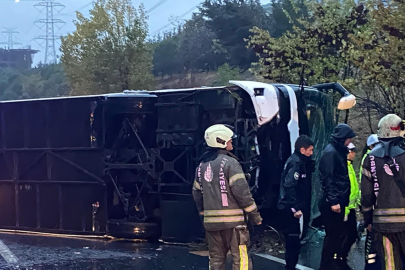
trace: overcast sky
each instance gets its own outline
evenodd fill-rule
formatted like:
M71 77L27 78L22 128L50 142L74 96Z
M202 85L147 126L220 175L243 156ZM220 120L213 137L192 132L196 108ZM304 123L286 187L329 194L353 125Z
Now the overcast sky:
M34 57L34 65L41 61L43 62L45 49L36 43L34 38L41 35L45 35L45 26L41 29L34 25L34 21L40 19L46 19L45 11L40 12L33 6L41 1L25 0L19 0L19 4L12 0L0 0L0 32L4 31L4 27L9 28L15 28L19 33L14 35L14 41L22 43L25 46L31 46L31 48L42 51ZM185 15L182 19L187 19L191 16L192 10L196 8L203 0L133 0L135 7L144 2L145 9L148 10L154 8L149 14L149 28L151 34L170 29L170 18ZM92 0L54 0L66 6L59 14L55 14L54 18L63 20L67 24L61 25L61 29L55 28L55 34L60 35L64 35L75 30L75 28L72 22L75 17L75 10L80 10L83 14L88 15L88 11L92 6ZM7 42L8 34L0 33L0 42ZM260 0L264 4L269 3L271 0ZM20 48L22 45L14 45L14 48ZM3 48L7 46L6 44L0 44ZM57 48L61 45L58 41ZM159 2L162 5L156 6ZM168 25L169 27L163 28Z

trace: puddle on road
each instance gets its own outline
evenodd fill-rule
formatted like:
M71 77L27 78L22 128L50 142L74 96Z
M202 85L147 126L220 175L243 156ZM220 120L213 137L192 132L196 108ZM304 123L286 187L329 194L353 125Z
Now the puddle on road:
M82 247L71 247L68 242L66 246L59 246L31 245L18 243L7 241L7 246L15 255L20 260L16 263L12 264L0 259L0 269L42 270L73 269L88 269L92 270L107 269L129 269L124 265L144 264L149 262L156 258L158 254L151 252L144 252L139 249L129 245L130 248L121 250L105 248L101 242L99 247L90 247L87 245L82 245ZM112 268L111 265L117 265ZM109 265L110 267L103 267Z

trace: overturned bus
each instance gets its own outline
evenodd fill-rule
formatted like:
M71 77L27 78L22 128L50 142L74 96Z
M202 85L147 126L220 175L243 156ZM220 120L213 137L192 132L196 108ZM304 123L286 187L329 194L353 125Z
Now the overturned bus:
M212 124L220 123L232 125L238 137L234 143L234 152L240 159L245 173L251 176L248 181L262 214L274 208L278 195L281 172L299 134L309 134L315 141L315 159L328 140L341 110L347 110L355 106L355 98L338 83L334 83L305 87L283 84L270 84L246 81L231 81L232 86L150 91L126 91L122 93L88 96L0 102L0 229L5 230L84 235L102 235L146 239L160 238L166 241L187 242L203 238L203 228L191 196L194 173L199 158L204 150L203 131ZM313 183L313 217L317 215L316 203L319 187L315 173Z

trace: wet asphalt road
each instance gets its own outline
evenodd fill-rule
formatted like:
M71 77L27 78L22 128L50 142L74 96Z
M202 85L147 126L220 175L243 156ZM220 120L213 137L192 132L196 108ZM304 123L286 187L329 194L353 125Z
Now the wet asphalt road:
M186 247L161 245L157 244L138 243L126 241L113 241L89 240L49 237L28 235L6 234L0 234L0 238L8 247L14 255L18 258L18 262L14 264L7 263L2 257L0 260L0 269L21 269L40 270L77 269L82 270L86 269L93 270L116 269L157 270L159 269L168 270L190 269L197 270L208 270L208 258L190 253ZM269 269L280 270L284 269L282 264L254 256L254 269Z
M302 247L299 263L306 266L314 269L318 269L320 263L323 244L324 232L311 230L307 233L311 236L307 243ZM349 254L348 262L351 267L355 270L360 270L364 269L365 261L365 236L361 240L353 245Z
M208 259L205 252L190 253L187 247L168 245L140 243L122 240L87 240L44 236L0 233L0 238L18 259L17 264L8 263L0 256L0 269L43 270L75 269L82 270L126 269L149 270L177 270L181 269L208 270ZM316 232L303 248L299 263L313 269L318 269L323 239L322 233ZM350 257L350 263L355 270L364 268L363 252L364 248L364 241L354 245ZM283 264L254 255L253 262L255 270L267 269L284 270ZM227 270L231 269L229 263Z

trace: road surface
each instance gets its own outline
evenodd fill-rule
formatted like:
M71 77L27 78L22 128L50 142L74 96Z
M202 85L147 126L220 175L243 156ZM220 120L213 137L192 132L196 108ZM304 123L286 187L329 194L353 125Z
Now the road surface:
M169 245L144 243L122 240L90 240L20 234L0 233L0 240L8 247L12 254L18 261L14 263L6 256L11 256L0 247L0 251L6 258L0 257L0 269L43 270L75 269L80 270L112 270L117 269L122 270L126 269L149 270L177 270L181 269L194 270L209 270L207 252L190 252L187 247ZM317 232L303 248L300 260L301 265L298 269L309 270L318 268L322 244L322 233ZM254 270L264 269L283 270L282 253L280 259L264 254L257 254L253 256ZM364 264L363 255L364 240L353 247L351 254L351 264L354 269L362 269ZM227 269L231 270L230 264Z
M0 269L53 270L64 269L91 270L118 269L122 270L126 269L149 270L177 270L181 269L208 270L208 259L204 254L198 255L189 252L188 248L176 246L111 240L107 241L74 239L44 236L13 234L7 234L1 233L0 238L18 260L16 263L9 263L3 258L0 259ZM266 269L283 270L282 264L254 256L255 269Z

